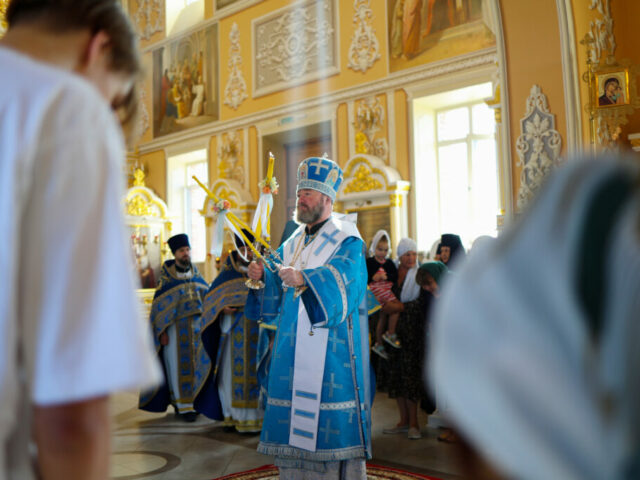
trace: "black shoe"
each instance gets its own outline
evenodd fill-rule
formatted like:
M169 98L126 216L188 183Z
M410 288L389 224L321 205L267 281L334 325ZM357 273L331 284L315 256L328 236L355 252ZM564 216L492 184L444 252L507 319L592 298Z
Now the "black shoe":
M195 422L198 414L197 412L185 412L187 413L180 414L180 418L184 421L190 423Z
M235 426L231 426L227 425L228 426L223 426L223 431L226 433L231 433L236 431L236 430Z

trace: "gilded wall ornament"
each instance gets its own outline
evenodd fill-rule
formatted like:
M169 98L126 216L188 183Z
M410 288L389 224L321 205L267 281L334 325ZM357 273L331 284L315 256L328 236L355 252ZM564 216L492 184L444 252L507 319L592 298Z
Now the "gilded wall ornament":
M133 186L145 186L145 182L144 180L146 176L142 168L136 168L133 174L134 179L133 182Z
M402 207L403 205L403 196L400 194L395 193L390 195L390 203L389 203L391 207Z
M357 131L355 139L356 141L356 152L374 155L385 160L388 154L388 146L386 138L375 138L377 132L381 131L385 118L385 110L378 97L369 97L358 103L355 115L354 127Z
M8 27L8 25L6 21L6 13L9 1L10 0L0 0L0 37L2 37L6 31Z
M357 169L353 176L354 178L347 185L344 190L344 194L359 192L368 192L384 188L380 182L371 176L371 171L361 164Z
M237 180L242 186L244 183L244 168L240 161L242 154L242 145L240 137L236 132L230 132L222 136L222 140L218 150L219 163L218 164L218 178Z
M559 155L561 149L562 141L560 134L555 130L555 116L549 112L546 96L541 92L539 85L533 85L527 101L527 108L525 116L521 120L521 135L517 138L516 149L519 159L516 165L522 167L517 203L518 209L522 210L535 195L546 177L554 167L561 162Z
M127 215L143 217L152 216L157 216L153 210L152 205L150 205L148 198L143 198L142 194L138 194L132 198L127 202L126 211Z
M224 92L224 103L233 109L237 109L242 102L248 97L247 92L247 88L241 68L243 61L240 53L241 51L239 40L240 35L238 25L234 21L229 36L230 43L228 64L229 70L229 77Z
M134 169L132 176L133 177L132 186L127 192L125 200L125 214L134 217L163 217L166 212L164 205L160 203L159 199L155 196L151 190L146 187L145 182L146 175L142 166L137 165Z
M356 71L366 72L380 57L379 43L374 30L370 23L373 13L370 7L370 0L354 0L354 6L355 12L353 22L355 25L354 33L352 37L348 55L348 67Z
M132 9L133 10L132 19L138 30L140 37L144 40L149 40L153 34L164 31L165 4L163 0L133 0L135 5Z
M351 193L366 192L370 192L378 190L386 190L387 183L385 173L381 170L375 167L364 157L359 157L349 165L345 172L344 178L346 183L342 193L344 195Z

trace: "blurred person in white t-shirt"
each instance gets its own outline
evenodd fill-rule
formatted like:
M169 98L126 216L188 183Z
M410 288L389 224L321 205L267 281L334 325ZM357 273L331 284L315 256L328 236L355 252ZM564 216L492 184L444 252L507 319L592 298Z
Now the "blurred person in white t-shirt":
M0 264L4 277L0 291L0 460L0 479L30 480L34 478L93 480L108 478L110 435L107 397L114 391L146 387L161 380L161 373L152 352L149 331L138 315L135 280L122 216L124 143L122 127L132 125L138 98L133 84L141 72L136 36L117 0L12 0L7 8L8 31L0 42L0 226L3 237Z

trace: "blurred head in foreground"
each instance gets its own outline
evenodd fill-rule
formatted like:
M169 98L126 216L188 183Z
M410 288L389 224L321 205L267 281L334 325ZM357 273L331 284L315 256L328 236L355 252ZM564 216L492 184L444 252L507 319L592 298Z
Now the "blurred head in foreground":
M436 308L429 366L435 389L448 399L450 421L477 454L505 478L604 479L640 478L640 348L636 347L640 336L640 223L639 163L608 158L577 160L554 173L536 201L515 226L497 240L482 246L449 282ZM468 472L479 479L479 472Z

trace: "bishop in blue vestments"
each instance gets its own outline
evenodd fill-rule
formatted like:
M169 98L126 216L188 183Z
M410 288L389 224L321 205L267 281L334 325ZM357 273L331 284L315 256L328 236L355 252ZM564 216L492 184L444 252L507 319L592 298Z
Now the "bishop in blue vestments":
M336 163L326 158L311 157L302 161L298 170L297 203L295 218L302 225L277 249L283 265L278 271L272 271L253 261L249 266L249 277L255 280L264 279L265 289L250 291L245 311L247 316L258 320L275 332L266 383L265 415L258 451L275 457L282 480L301 479L366 479L365 460L371 457L370 430L371 396L366 291L367 274L364 254L365 246L354 223L346 217L331 213L343 172ZM260 361L266 361L267 356L259 354Z

